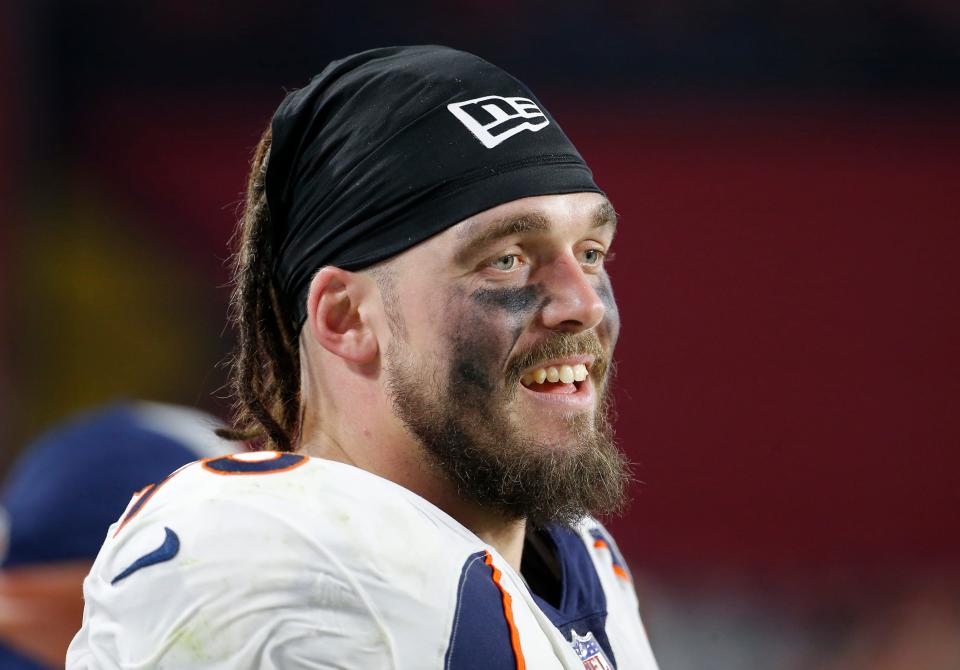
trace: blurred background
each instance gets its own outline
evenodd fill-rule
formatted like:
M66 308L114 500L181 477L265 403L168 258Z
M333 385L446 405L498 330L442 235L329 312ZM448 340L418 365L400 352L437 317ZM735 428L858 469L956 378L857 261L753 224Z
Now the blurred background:
M619 348L618 430L638 478L629 515L609 523L634 571L652 644L664 670L745 668L960 669L960 224L960 4L948 0L551 2L320 3L296 0L210 2L40 0L0 5L0 351L0 473L36 433L74 411L121 396L190 404L225 416L223 360L233 344L225 323L228 246L252 148L286 90L301 86L330 60L365 48L402 43L442 43L476 52L528 83L573 138L622 216L612 273L625 326Z

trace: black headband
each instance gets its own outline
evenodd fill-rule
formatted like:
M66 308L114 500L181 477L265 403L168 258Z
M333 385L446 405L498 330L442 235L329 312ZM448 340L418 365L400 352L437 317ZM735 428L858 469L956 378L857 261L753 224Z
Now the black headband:
M306 296L314 273L326 264L356 271L395 255L473 215L509 201L528 196L599 191L588 167L554 120L521 82L477 56L440 46L375 48L331 63L304 88L288 94L272 119L273 140L266 175L266 194L272 222L276 281L298 325L306 318Z

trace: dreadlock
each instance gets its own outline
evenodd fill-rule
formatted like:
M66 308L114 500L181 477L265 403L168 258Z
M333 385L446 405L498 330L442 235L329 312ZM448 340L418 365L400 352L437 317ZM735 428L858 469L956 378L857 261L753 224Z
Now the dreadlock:
M230 304L230 321L237 332L237 344L230 361L229 389L236 405L232 428L219 430L217 434L228 439L248 441L257 448L290 451L295 448L294 441L300 418L299 375L299 352L298 341L279 297L273 274L274 253L265 188L265 176L273 134L268 126L254 152L242 215L234 238L236 247L233 259L233 287Z

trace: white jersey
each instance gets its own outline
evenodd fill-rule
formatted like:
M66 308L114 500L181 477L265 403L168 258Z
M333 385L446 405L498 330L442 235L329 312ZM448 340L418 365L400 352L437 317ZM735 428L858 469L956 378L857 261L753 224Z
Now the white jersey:
M588 519L574 529L549 529L563 580L559 595L551 603L535 594L497 551L435 506L401 486L350 465L298 455L264 452L207 459L186 466L135 496L120 520L113 525L84 585L85 610L82 627L68 650L67 669L311 669L578 670L589 669L651 670L657 668L640 619L633 585L612 539L597 522Z

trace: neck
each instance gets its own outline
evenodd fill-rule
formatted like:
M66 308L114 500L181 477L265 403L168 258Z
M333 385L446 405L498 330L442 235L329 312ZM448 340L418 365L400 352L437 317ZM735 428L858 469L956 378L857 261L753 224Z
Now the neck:
M520 572L526 525L526 521L522 519L513 521L505 522L501 519L497 523L482 525L469 525L461 521L469 528L482 540L497 550L518 574Z
M458 495L456 488L446 477L438 473L441 480L433 486L425 486L421 492L409 485L404 486L417 493L448 514L474 533L483 541L491 546L519 573L520 569L527 522L523 519L507 519Z

